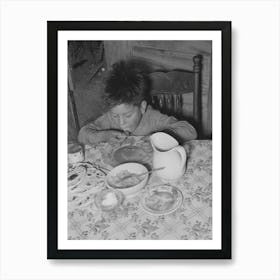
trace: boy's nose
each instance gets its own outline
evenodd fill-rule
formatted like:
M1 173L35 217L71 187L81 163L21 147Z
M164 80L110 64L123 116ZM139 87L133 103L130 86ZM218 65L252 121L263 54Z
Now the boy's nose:
M125 125L126 122L125 122L124 118L120 117L120 124L121 126Z

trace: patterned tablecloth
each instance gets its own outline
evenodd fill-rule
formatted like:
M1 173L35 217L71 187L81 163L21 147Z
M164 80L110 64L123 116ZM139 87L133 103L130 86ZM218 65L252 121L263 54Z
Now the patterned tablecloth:
M122 145L130 144L141 147L145 152L146 156L142 159L147 164L151 164L152 156L152 149L150 145L149 138L130 137L122 141L113 138L109 143L101 143L95 146L89 147L85 147L85 162L79 164L85 168L86 173L83 179L78 185L73 187L68 186L68 239L76 240L89 239L125 240L130 239L147 239L174 240L178 239L197 240L201 240L212 239L212 141L208 140L196 140L190 141L184 146L188 151L187 169L183 177L176 183L176 187L180 189L183 195L183 201L180 207L172 213L163 215L156 215L150 214L144 210L140 202L143 195L144 190L131 197L126 197L122 205L118 208L109 212L102 212L96 205L94 201L95 196L102 190L106 188L104 181L105 175L115 164L113 156L113 151ZM152 175L146 187L160 183L160 179L156 175Z

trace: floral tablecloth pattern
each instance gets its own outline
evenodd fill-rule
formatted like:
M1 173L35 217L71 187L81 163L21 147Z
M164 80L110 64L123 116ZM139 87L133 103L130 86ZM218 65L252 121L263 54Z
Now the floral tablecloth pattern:
M186 173L174 186L180 189L183 195L183 201L180 207L172 213L164 215L153 215L144 211L140 203L141 198L145 189L134 196L126 198L120 207L110 212L104 212L97 208L94 202L94 198L97 193L105 188L104 179L106 174L115 164L114 159L112 157L113 151L121 145L131 144L142 147L146 152L147 157L143 159L146 163L151 165L152 155L152 150L148 137L142 138L130 137L124 141L113 140L109 143L102 143L96 146L86 147L85 152L85 163L80 164L86 168L86 175L79 185L73 190L68 189L68 239L73 240L89 240L93 239L112 240L150 239L171 240L207 240L212 239L212 140L196 140L190 141L184 146L188 152L188 156ZM148 183L148 186L159 184L160 180L156 175L152 175Z

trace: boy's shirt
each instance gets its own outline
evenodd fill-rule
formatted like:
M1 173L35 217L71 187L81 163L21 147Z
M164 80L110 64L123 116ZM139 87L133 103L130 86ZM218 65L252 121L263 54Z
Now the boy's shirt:
M143 115L141 120L139 124L135 130L132 135L139 136L146 136L156 132L164 131L178 138L179 141L182 142L189 140L197 139L197 133L193 126L189 122L185 121L179 121L174 117L165 115L154 109L149 105L146 111ZM120 126L111 118L108 112L98 118L93 122L88 124L82 128L79 133L78 138L79 142L86 144L92 144L103 141L102 136L97 134L98 131L105 130L116 129L121 130ZM93 134L96 134L97 137L89 137ZM91 139L95 138L94 141Z

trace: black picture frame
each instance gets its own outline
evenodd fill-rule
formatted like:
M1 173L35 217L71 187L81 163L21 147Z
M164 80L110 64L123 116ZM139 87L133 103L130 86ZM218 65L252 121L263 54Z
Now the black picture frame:
M50 259L231 259L231 22L227 21L197 22L193 21L185 22L150 21L138 22L130 21L124 22L104 21L47 21L47 89L48 95L47 104L48 108L47 111L48 115L47 120L48 134L47 138L48 160L47 166L48 170L47 211L47 258ZM222 245L220 250L205 249L189 250L126 250L62 250L58 249L58 32L68 30L141 30L145 31L156 30L164 30L168 31L183 30L216 30L221 31L222 73L222 92L221 107L222 123L221 146L222 155L221 162L222 187L221 194L222 208L221 227L221 243Z

